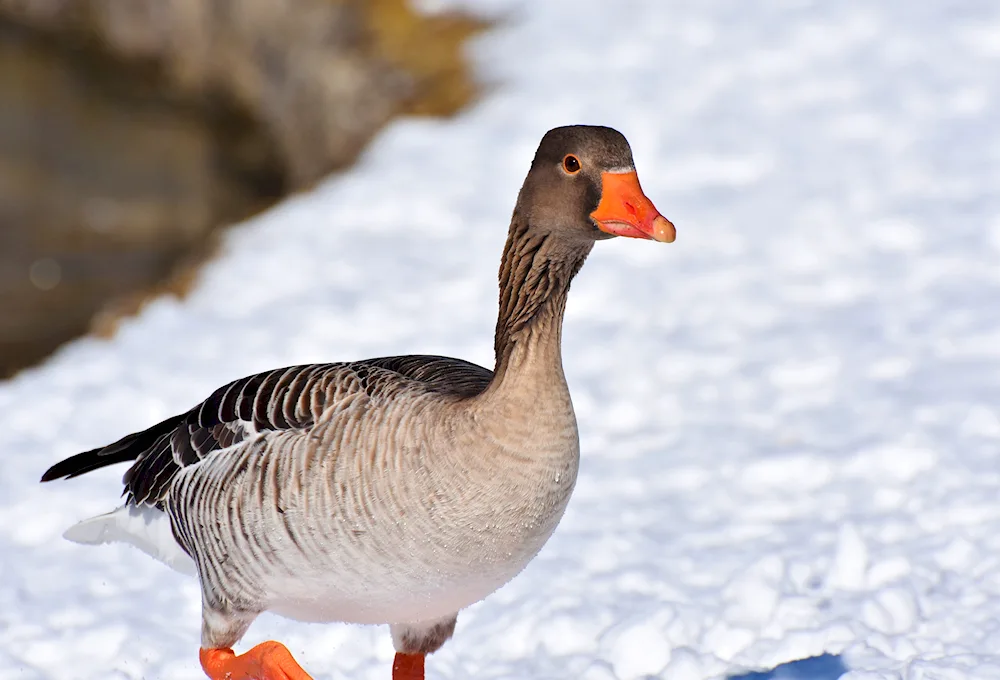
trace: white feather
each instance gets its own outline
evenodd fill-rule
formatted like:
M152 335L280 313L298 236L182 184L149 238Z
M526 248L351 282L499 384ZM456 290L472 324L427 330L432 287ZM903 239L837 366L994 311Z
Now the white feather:
M166 513L152 506L144 505L140 506L128 504L108 513L84 520L66 530L63 537L73 542L91 545L119 542L127 543L136 547L148 555L181 573L192 575L197 574L194 562L175 540L171 528L169 518Z

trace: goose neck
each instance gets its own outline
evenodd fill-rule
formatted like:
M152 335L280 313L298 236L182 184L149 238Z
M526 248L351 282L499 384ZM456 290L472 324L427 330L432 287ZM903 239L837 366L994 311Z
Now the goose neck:
M562 325L570 283L591 250L593 242L572 242L550 230L534 229L515 212L502 258L499 276L500 285L499 312L495 338L496 365L492 388L498 389L502 386L526 388L546 384L565 385L561 357Z

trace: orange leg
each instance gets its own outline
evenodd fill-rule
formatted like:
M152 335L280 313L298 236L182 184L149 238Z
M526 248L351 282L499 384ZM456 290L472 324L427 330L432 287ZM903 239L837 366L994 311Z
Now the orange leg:
M274 641L268 641L259 644L243 654L236 656L232 649L201 649L199 655L202 667L211 680L313 680L310 676L301 668L284 645Z
M392 680L424 680L424 662L425 656L422 654L410 654L396 653L393 665L392 674Z

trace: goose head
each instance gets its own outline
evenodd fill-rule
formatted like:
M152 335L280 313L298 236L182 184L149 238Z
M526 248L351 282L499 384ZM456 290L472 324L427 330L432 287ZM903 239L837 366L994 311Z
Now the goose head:
M546 133L541 141L518 199L518 210L533 228L551 231L568 240L592 242L617 236L673 242L676 236L674 225L660 214L641 189L628 142L620 132L609 127L576 125L555 128Z

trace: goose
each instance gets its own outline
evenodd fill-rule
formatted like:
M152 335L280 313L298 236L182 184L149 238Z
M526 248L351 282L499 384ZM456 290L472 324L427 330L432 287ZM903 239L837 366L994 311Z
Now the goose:
M436 651L453 635L459 611L491 594L518 574L549 539L563 514L576 481L580 456L578 429L562 365L561 335L568 288L596 241L617 236L672 242L677 232L641 190L628 140L612 127L565 126L544 134L517 199L502 256L494 371L453 357L415 355L281 368L232 381L189 410L110 444L66 458L45 472L41 481L70 478L116 463L134 461L124 475L124 506L71 527L64 537L83 544L127 542L177 570L197 575L202 591L201 666L211 680L306 680L310 678L281 643L268 640L239 655L232 650L258 615L267 610L300 621L388 624L394 646L392 680L424 680L425 656Z

